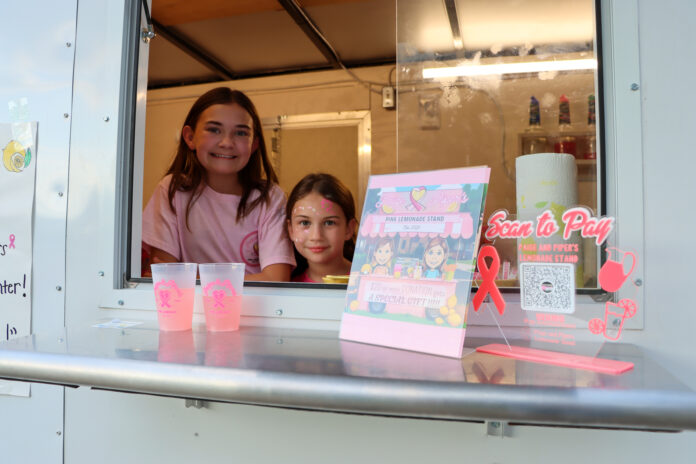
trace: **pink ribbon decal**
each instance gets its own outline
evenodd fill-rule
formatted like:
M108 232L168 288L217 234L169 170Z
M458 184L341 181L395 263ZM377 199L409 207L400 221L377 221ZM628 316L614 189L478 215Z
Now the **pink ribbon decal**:
M162 307L166 307L171 308L171 306L169 303L170 296L170 292L167 290L160 290L159 294Z
M225 296L225 291L223 290L216 290L211 293L213 293L214 305L215 308L224 308L224 302L223 300Z
M14 234L10 234L9 239L9 247L10 249L14 249L15 247L15 236Z
M159 296L161 307L166 307L171 308L169 301L172 295L169 289L173 290L179 298L182 296L182 293L176 284L173 280L166 281L163 279L155 284L154 288L156 295L160 295Z
M495 279L498 273L500 265L499 255L493 246L487 245L481 248L478 255L477 262L478 270L482 278L482 283L479 287L473 299L474 310L478 311L486 295L490 294L491 297L494 302L498 312L502 315L505 309L505 302L500 292L495 283ZM485 261L485 257L490 257L492 261L490 269Z
M208 283L203 290L203 294L207 297L212 294L214 306L214 308L225 308L224 299L227 294L233 297L237 295L232 283L227 279L221 282L219 278L213 282Z

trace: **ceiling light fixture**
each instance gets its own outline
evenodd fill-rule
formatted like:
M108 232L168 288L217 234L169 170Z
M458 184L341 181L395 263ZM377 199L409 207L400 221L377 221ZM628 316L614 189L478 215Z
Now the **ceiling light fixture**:
M498 64L482 65L470 64L452 67L427 68L423 69L422 77L426 79L433 78L439 78L465 76L477 76L528 73L556 71L588 70L597 68L597 59L579 59L577 60L543 61L531 62L507 63Z

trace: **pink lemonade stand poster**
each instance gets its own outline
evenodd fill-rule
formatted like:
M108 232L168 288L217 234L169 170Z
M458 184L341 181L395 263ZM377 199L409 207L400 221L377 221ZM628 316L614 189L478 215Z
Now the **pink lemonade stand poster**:
M341 339L458 358L462 356L468 308L490 171L488 166L375 176L370 177L354 255L340 332Z

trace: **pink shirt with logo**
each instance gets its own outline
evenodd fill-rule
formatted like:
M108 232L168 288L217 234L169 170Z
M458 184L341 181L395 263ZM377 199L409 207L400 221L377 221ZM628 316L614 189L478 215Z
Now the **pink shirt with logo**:
M172 255L182 262L206 263L211 262L244 262L247 274L258 273L268 265L281 263L295 265L293 246L286 234L285 206L286 202L285 194L276 184L269 192L269 204L261 203L237 224L236 216L240 195L221 194L206 186L191 208L188 222L190 229L186 226L186 206L192 192L176 192L173 199L174 212L170 208L168 200L169 175L161 180L143 212L142 240L146 248L155 247ZM249 197L248 204L260 195L255 190Z

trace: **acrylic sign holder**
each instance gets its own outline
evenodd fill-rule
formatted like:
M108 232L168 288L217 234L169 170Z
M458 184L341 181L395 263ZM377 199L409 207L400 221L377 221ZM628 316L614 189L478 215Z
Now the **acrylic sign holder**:
M490 172L488 167L471 168L374 176L370 176L350 277L340 333L340 339L458 358L462 356L466 326L465 319L470 300L471 278L475 265L481 228L481 220Z
M637 254L609 245L616 221L609 217L594 217L588 208L579 206L560 211L545 210L533 221L510 220L506 211L496 211L487 221L485 238L494 244L484 245L479 252L475 282L478 286L478 291L473 300L473 312L467 322L471 325L487 321L489 338L499 338L500 342L476 347L477 351L516 359L617 375L633 369L633 363L599 358L597 354L604 343L620 340L627 319L634 317L639 310L635 297L631 296L631 275L638 259ZM602 304L603 312L596 314L596 304L591 306L592 316L587 309L579 312L576 303L576 284L581 282L582 248L575 245L581 242L590 238L597 247L602 247L606 257L597 274L597 284L610 298ZM519 279L519 301L507 294L508 303L495 284L499 277L500 259L495 245L507 240L517 240ZM616 294L621 289L621 299Z

